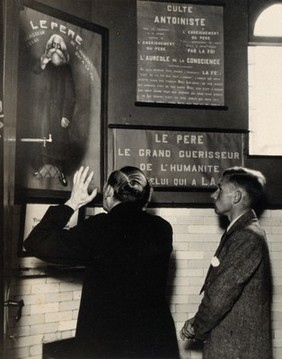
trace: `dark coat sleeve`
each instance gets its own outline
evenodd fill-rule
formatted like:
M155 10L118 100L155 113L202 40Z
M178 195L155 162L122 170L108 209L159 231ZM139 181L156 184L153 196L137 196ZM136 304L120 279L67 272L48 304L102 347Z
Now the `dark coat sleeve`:
M211 280L205 289L204 296L194 320L194 327L197 340L205 340L212 329L216 327L219 323L231 309L240 296L243 290L245 285L250 279L258 267L262 259L263 251L261 238L252 230L246 229L236 233L234 238L229 241L229 246L224 256L220 261L220 265L216 268L212 268Z
M25 241L24 246L29 254L53 263L78 264L85 265L95 254L94 247L95 249L95 241L98 243L99 236L106 214L101 214L91 218L76 226L68 230L64 228L69 220L74 211L71 208L65 205L50 206L43 218L31 232Z

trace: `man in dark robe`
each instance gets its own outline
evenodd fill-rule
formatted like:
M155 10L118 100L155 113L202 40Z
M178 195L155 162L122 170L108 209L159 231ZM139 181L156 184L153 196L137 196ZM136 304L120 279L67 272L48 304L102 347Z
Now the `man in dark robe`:
M32 113L38 117L35 121L40 121L40 126L36 126L34 136L41 138L47 137L51 134L52 142L48 142L42 146L34 162L36 167L35 176L39 178L44 177L59 177L61 183L66 187L67 183L65 176L65 171L69 160L70 148L70 143L69 132L75 105L75 90L71 67L69 63L70 59L64 39L59 35L55 34L51 36L46 45L45 52L41 57L40 62L40 67L35 70L35 81L33 81L33 108Z

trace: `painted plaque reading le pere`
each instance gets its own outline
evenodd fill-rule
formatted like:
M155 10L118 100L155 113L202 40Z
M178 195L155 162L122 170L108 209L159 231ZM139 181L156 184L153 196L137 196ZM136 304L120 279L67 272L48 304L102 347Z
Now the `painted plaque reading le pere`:
M224 106L224 45L223 22L223 6L218 6L148 1L138 0L137 5L137 102L154 103L163 103L183 105Z
M132 165L138 167L144 171L155 187L168 187L207 188L215 188L223 170L229 167L243 165L243 134L235 133L195 132L152 130L126 129L113 129L114 141L114 168L120 168L124 166Z

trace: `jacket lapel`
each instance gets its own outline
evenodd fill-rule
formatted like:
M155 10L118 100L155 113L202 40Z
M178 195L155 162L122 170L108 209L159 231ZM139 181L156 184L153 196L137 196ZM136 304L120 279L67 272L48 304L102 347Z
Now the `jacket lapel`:
M252 220L257 220L256 214L253 210L249 210L249 211L242 215L231 227L228 231L226 229L221 238L220 243L214 255L217 259L228 237L235 231L245 226L246 223ZM215 266L211 265L210 265L203 285L200 291L200 294L204 291L207 284L209 280L210 275Z
M218 256L225 242L228 235L226 229L221 238L220 243L215 253L213 258L218 258ZM208 282L209 277L211 272L214 267L210 264L204 283L200 291L200 295L203 292Z

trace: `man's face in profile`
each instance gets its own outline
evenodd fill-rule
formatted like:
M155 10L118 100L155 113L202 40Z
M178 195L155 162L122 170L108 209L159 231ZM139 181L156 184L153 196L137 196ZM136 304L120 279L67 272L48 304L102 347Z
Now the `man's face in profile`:
M233 196L236 189L235 187L232 183L228 182L227 178L222 177L219 182L217 190L213 193L211 197L214 199L215 207L215 211L217 214L224 215L228 215L230 212L233 206Z

